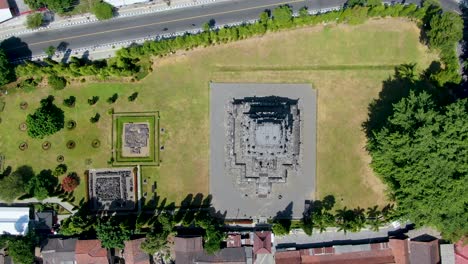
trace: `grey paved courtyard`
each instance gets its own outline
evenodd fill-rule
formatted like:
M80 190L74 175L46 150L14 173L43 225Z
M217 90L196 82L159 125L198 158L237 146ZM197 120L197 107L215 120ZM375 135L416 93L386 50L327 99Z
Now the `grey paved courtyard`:
M213 206L222 212L226 211L228 219L275 217L279 211L286 217L301 218L306 200L314 200L316 163L316 91L308 84L262 84L210 83L210 100L211 104L210 117L211 124L210 161L210 192L213 196Z

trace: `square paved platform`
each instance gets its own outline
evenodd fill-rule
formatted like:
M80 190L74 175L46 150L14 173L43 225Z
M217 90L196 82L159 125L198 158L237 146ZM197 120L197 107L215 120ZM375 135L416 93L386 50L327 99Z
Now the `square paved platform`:
M290 210L283 215L301 219L306 200L313 200L315 191L316 153L316 91L308 84L258 84L210 83L210 119L211 125L210 138L210 192L213 196L213 206L222 212L227 211L227 219L238 219L268 217L275 217L279 211Z

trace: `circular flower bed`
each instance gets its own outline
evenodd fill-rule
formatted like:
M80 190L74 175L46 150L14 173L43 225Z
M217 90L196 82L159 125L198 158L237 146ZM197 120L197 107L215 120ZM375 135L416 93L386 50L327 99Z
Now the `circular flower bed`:
M69 149L73 149L77 146L76 145L75 141L71 140L70 140L66 143L66 147Z
M61 163L64 162L64 156L63 155L59 155L58 157L57 155L57 162Z
M26 142L22 142L21 144L20 142L19 148L22 152L23 151L27 149L28 148L28 144Z
M94 139L92 142L92 147L95 148L99 148L100 146L100 141L98 139Z
M20 107L23 111L24 110L28 108L28 103L24 101L20 103Z
M20 131L26 131L27 129L27 124L24 122L20 124L19 127Z
M42 148L43 150L47 150L50 149L51 145L52 144L48 141L46 141L42 143Z
M68 122L67 120L66 127L70 130L71 130L75 128L76 126L76 122L73 120L69 120Z

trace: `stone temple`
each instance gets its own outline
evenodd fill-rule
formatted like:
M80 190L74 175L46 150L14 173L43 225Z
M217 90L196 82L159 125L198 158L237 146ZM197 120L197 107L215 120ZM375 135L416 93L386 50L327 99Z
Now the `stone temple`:
M103 169L93 169L89 170L88 183L88 192L91 208L98 211L112 211L131 210L135 209L136 199L136 184L137 186L136 176L133 171L133 168L107 168Z
M213 206L225 214L227 219L263 219L278 216L289 218L300 218L309 201L314 199L315 191L316 149L316 93L310 84L264 84L210 83L210 193L213 197Z
M226 105L227 119L227 156L229 169L240 168L240 174L236 175L240 190L247 195L255 195L260 198L267 198L271 193L272 185L286 183L289 174L295 174L300 166L300 142L301 136L300 127L301 123L297 100L276 96L267 97L248 97L230 100Z

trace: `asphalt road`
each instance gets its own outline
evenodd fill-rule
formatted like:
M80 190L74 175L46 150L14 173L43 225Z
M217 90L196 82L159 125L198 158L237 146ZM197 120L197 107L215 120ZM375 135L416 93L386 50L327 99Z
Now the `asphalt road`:
M20 58L39 55L43 53L44 49L50 46L60 46L69 49L75 49L113 42L136 39L174 32L179 32L201 27L202 24L213 19L219 25L256 19L260 13L267 9L273 9L279 5L286 4L292 6L294 10L307 6L310 10L321 9L343 5L346 1L342 0L234 0L195 7L133 17L119 18L114 20L77 26L68 28L45 31L10 38L3 41L1 47L5 49L10 59L14 60ZM458 9L458 4L453 0L443 0L443 6L448 9ZM405 2L420 2L414 0Z

